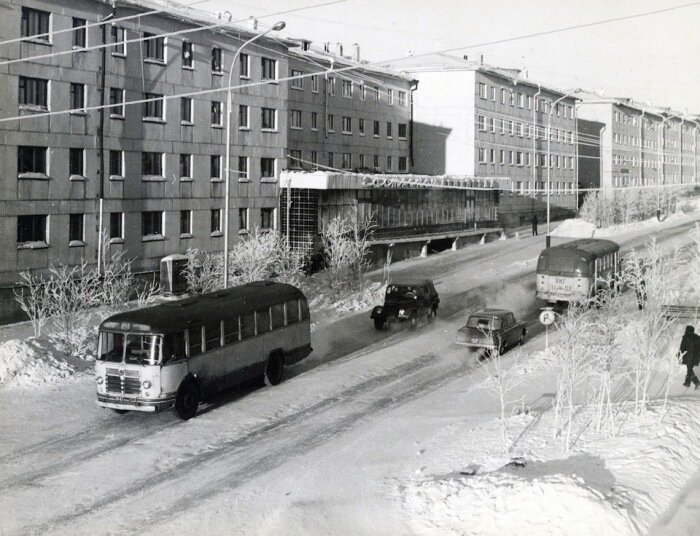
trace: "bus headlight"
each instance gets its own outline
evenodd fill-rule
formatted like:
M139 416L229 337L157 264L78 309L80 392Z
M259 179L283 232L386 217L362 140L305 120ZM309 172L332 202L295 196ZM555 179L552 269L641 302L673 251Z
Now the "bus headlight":
M100 376L96 377L96 382L98 385L102 385L104 381L104 378Z
M150 389L152 385L152 383L150 380L146 380L142 382L142 385L143 389Z

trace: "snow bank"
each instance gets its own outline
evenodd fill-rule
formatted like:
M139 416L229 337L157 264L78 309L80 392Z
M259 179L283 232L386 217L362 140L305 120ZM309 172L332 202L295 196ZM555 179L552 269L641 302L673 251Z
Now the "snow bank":
M593 224L578 218L574 219L567 219L562 222L551 232L551 236L579 238L588 238L593 237L597 227Z
M75 364L71 364L62 358L62 354L45 340L34 338L23 340L13 339L0 344L0 385L25 386L34 386L51 383L74 375L78 368Z

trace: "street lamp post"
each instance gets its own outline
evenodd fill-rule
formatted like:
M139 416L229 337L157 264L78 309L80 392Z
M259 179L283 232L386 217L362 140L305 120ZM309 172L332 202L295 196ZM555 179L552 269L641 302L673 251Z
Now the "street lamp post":
M232 105L232 74L238 58L242 50L248 45L272 31L281 31L287 24L283 21L279 21L270 28L254 36L242 44L236 52L232 61L229 71L226 111L227 115L226 130L226 145L225 168L226 172L225 193L224 224L224 262L223 287L227 289L228 283L228 274L230 234L229 229L230 195L230 144Z
M550 229L550 195L551 185L550 181L551 165L551 124L552 114L557 104L561 101L572 96L572 95L581 91L581 88L577 88L572 91L568 91L563 95L552 103L549 110L548 117L546 134L547 136L547 170L546 193L547 217L546 249L550 247L551 240Z

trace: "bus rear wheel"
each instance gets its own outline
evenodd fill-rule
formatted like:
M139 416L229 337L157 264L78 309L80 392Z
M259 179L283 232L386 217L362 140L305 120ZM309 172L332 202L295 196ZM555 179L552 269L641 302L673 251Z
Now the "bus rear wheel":
M187 420L195 416L199 403L200 393L199 395L199 390L193 382L189 381L182 384L177 394L175 404L175 412L180 419Z
M274 352L269 358L264 375L264 381L267 386L272 386L277 385L282 381L284 372L284 355L280 352Z

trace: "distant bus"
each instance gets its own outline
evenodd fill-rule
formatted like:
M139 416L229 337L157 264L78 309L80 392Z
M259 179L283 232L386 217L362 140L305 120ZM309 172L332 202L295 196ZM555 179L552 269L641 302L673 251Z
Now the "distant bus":
M595 295L598 290L607 286L607 281L613 281L620 269L619 245L613 241L602 239L579 239L543 250L539 255L536 273L536 297L549 303L568 302L584 300Z
M164 304L117 314L105 320L99 327L97 360L95 366L98 404L121 413L131 410L153 412L173 407L180 418L185 420L194 416L201 399L223 389L234 386L250 378L263 377L266 384L275 386L282 380L285 366L298 362L311 353L309 308L304 294L294 286L268 281L261 281Z

